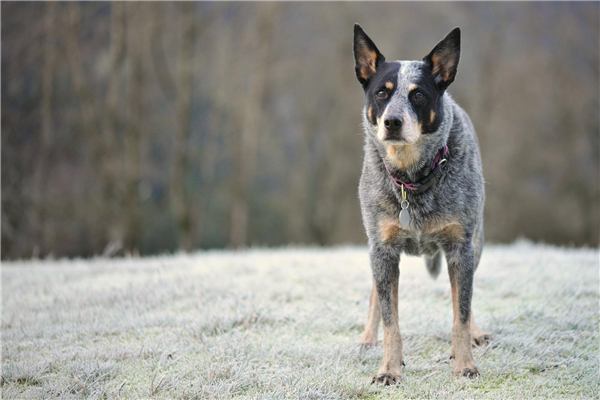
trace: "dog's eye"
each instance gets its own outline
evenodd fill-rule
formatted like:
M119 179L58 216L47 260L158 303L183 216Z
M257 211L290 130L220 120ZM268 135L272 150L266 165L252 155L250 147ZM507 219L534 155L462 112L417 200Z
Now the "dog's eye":
M424 99L425 97L425 96L422 92L418 91L414 94L414 96L415 100L420 101Z
M387 95L386 91L382 90L381 90L377 92L376 95L378 98L383 99L387 97Z

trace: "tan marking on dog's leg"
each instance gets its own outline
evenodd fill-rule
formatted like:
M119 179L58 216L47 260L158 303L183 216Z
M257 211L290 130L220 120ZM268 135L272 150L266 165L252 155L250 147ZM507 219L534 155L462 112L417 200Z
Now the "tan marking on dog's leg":
M450 272L451 267L449 266L453 308L452 349L452 355L454 359L454 364L453 375L456 377L464 376L471 377L478 375L478 371L473 358L471 348L470 318L464 325L460 320L459 299L458 291L459 287L457 280L456 272Z
M392 90L394 88L394 84L393 83L388 81L388 82L385 83L385 87L390 90Z
M491 339L491 335L488 334L482 331L475 321L471 311L470 322L470 331L472 339L475 345L481 346L488 343Z
M380 238L383 243L389 243L393 241L397 236L400 230L399 223L399 219L390 219L386 218L379 221L379 228Z
M373 380L373 383L381 383L385 385L393 385L401 381L402 377L403 356L402 351L403 345L398 323L399 319L398 314L398 280L394 279L392 283L392 288L390 301L392 305L392 323L389 325L383 324L384 337L383 344L383 358L382 363L377 375Z
M463 226L459 223L455 223L453 224L447 225L442 231L446 237L449 241L457 243L464 240L464 230Z
M423 232L429 234L440 234L443 236L444 240L450 243L461 243L464 239L464 228L461 223L457 220L453 219L432 219L428 224L423 227Z
M366 324L359 343L364 347L377 346L378 329L381 319L381 311L380 307L375 283L373 283L373 286L369 304L369 312Z

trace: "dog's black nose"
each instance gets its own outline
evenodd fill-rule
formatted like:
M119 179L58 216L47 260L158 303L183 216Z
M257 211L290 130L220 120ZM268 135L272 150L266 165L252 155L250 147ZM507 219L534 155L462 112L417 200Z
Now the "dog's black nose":
M403 121L401 117L397 115L393 116L389 116L385 118L384 122L384 126L385 126L389 136L389 139L399 139L398 135L399 135L400 131Z
M402 123L402 118L399 116L390 116L385 119L384 124L388 129L396 129L401 127Z

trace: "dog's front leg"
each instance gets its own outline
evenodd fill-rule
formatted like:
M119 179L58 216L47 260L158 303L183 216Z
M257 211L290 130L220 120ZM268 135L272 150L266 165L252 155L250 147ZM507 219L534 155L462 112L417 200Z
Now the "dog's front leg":
M471 334L470 330L471 312L471 304L473 288L474 262L474 247L469 239L460 245L454 246L446 252L449 276L451 284L453 308L452 349L452 353L454 357L454 377L464 376L472 378L479 374L472 355L471 346Z
M384 333L383 348L384 352L382 364L377 376L373 378L373 383L381 383L385 385L390 385L400 381L401 377L403 361L402 350L402 342L398 322L398 294L399 272L399 252L386 245L372 245L370 251L370 259L378 298L380 306Z

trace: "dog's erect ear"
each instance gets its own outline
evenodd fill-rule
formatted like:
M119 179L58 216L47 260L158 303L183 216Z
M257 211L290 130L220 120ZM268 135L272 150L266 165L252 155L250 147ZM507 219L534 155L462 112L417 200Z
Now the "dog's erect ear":
M444 39L440 41L430 53L423 59L430 68L433 76L439 88L443 91L454 81L460 56L460 37L461 35L460 28L456 27Z
M376 73L377 69L385 60L384 56L379 51L373 42L360 26L361 25L355 24L354 27L354 46L355 68L357 77L360 83L365 87L372 76Z

